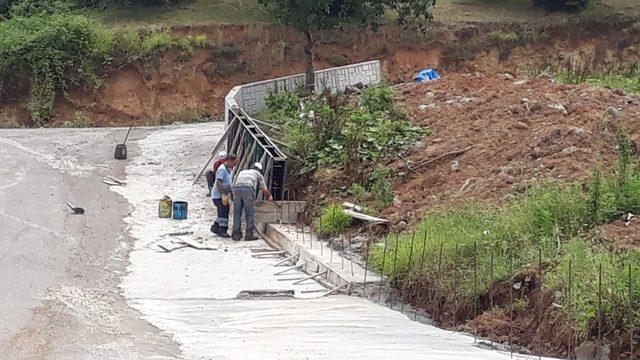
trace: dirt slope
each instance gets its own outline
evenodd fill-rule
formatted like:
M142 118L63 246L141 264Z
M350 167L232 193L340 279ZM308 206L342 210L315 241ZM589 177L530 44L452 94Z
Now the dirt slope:
M397 86L397 101L416 123L432 128L435 133L417 146L405 159L400 159L391 165L405 176L395 184L396 203L388 212L392 220L415 220L426 208L453 200L482 199L498 201L525 189L534 181L542 179L557 179L568 181L583 178L598 164L607 169L615 159L616 133L618 126L623 125L635 140L640 134L640 125L636 120L640 114L640 99L617 90L580 85L574 86L555 83L545 78L514 78L509 75L449 74L441 80L424 84L407 84ZM425 160L472 146L476 147L457 157L449 156L422 167L416 166Z

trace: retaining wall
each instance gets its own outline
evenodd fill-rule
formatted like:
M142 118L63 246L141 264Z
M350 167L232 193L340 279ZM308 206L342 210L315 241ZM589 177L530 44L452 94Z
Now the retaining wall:
M285 91L292 91L305 84L306 74L297 74L289 76L252 83L236 86L228 93L225 99L225 111L229 108L240 108L249 115L254 115L266 109L265 99L270 90ZM376 85L380 83L382 79L381 66L379 61L376 60L316 71L315 74L315 88L317 92L322 92L328 90L334 92L343 90L348 86L353 86L360 83L363 85Z

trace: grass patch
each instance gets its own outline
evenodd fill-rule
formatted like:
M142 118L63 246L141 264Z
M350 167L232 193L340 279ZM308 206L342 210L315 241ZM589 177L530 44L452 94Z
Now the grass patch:
M324 207L321 212L321 215L315 223L315 230L319 236L326 238L339 235L343 233L351 226L352 218L343 211L342 207L338 204L329 204Z
M472 203L462 207L436 210L426 214L413 235L391 236L386 251L380 244L373 249L369 263L393 281L427 283L452 301L456 296L470 304L481 295L486 293L493 284L510 278L519 272L536 266L541 252L549 279L545 284L565 306L563 311L568 311L581 335L586 334L596 319L594 288L597 284L598 267L602 264L607 281L604 285L607 314L606 323L614 328L624 321L640 326L640 318L627 319L626 307L620 308L628 294L624 291L627 277L625 270L631 264L634 275L640 272L640 254L636 251L625 254L615 254L600 246L595 245L588 239L589 231L596 226L619 218L623 213L640 211L640 162L631 156L630 143L622 130L618 137L619 158L617 167L606 177L596 170L592 178L582 183L565 184L550 182L538 184L511 202L498 207ZM573 262L572 303L567 302L568 285L564 283L568 277L568 260ZM477 270L477 284L474 274Z

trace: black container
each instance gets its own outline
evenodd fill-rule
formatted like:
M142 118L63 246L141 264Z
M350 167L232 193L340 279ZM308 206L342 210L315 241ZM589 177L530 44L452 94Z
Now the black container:
M114 157L116 159L127 159L127 148L125 144L127 140L132 127L130 126L127 133L125 138L122 144L117 144L115 148Z
M127 148L125 144L118 144L117 146L116 144L114 158L117 159L127 159Z

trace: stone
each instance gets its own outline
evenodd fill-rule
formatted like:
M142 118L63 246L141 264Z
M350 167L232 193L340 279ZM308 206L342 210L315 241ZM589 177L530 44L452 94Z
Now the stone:
M452 172L455 172L459 170L460 165L458 161L459 160L452 160L451 163L450 167Z
M527 80L520 80L513 82L513 85L522 85L527 83Z
M529 125L523 122L518 122L513 125L513 126L515 129L524 130L528 130L530 128Z
M424 111L431 108L435 108L435 104L422 104L418 106L419 110Z
M610 106L605 112L604 116L607 117L611 117L615 119L617 119L620 117L620 113L618 109L612 106Z

